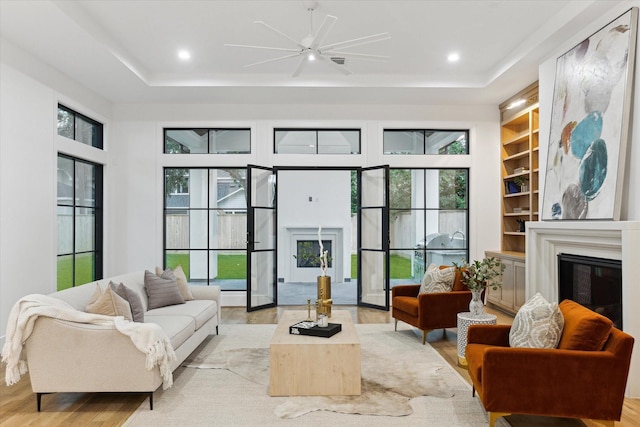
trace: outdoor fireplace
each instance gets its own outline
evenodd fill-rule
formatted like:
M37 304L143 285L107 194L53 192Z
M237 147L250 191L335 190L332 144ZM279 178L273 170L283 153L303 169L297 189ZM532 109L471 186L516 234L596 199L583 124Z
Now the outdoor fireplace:
M570 299L603 315L612 320L615 327L622 329L622 262L617 260L561 253L557 255L558 261L558 274L559 300Z

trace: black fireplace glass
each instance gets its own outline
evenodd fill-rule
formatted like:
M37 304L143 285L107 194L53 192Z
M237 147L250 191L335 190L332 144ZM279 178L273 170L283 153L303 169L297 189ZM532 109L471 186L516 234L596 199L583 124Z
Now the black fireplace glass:
M297 253L295 256L297 263L296 262L298 268L316 268L320 267L320 243L316 240L297 240ZM328 251L328 267L331 268L332 264L331 250L332 240L322 240L323 250Z
M622 264L620 260L616 260L566 254L558 254L559 290L560 301L570 299L612 320L616 328L622 329Z

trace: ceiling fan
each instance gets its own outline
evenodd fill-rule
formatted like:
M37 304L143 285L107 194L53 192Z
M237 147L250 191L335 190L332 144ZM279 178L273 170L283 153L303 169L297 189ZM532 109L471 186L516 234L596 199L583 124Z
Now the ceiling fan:
M225 44L225 46L288 52L286 55L245 65L245 67L251 67L298 57L300 58L299 62L292 75L294 77L299 76L306 64L317 59L325 62L347 76L352 73L344 66L344 58L375 61L384 61L390 57L385 56L342 51L345 49L390 39L390 35L386 32L329 44L322 44L328 33L337 20L335 16L327 15L316 33L313 32L313 12L317 6L317 1L304 1L310 16L310 33L300 41L296 40L277 29L262 21L255 21L254 23L261 25L289 41L297 47L280 47L234 44Z

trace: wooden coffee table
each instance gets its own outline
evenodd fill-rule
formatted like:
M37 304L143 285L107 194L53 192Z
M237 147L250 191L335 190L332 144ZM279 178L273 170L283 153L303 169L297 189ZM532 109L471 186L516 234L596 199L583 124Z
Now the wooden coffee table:
M271 396L352 395L361 395L361 387L360 342L349 312L342 310L333 310L328 322L342 324L342 331L329 338L289 334L289 326L307 318L307 310L288 310L283 312L270 343L270 381L269 392Z

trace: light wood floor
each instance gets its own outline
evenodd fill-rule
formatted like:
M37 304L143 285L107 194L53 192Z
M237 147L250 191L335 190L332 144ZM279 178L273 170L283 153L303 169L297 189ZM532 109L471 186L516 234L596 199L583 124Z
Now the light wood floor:
M27 374L17 384L8 388L2 380L0 386L0 426L14 427L33 426L83 426L87 425L98 426L121 426L126 420L145 399L145 395L116 393L106 394L80 393L61 393L43 396L41 413L36 412L36 400L31 388ZM241 307L222 307L222 329L225 324L275 324L282 309L304 308L302 307L280 307L248 313ZM433 331L427 337L428 342L469 382L467 371L457 366L457 358L456 329L447 330L444 338L442 331ZM372 309L342 306L338 308L349 310L356 323L393 323L390 313ZM621 422L616 423L616 427L640 427L640 399L626 399ZM512 323L512 317L487 307L488 312L498 315L498 323L508 324ZM182 368L178 368L173 375L179 376ZM588 421L584 421L588 426L593 425ZM4 381L4 368L1 373Z

